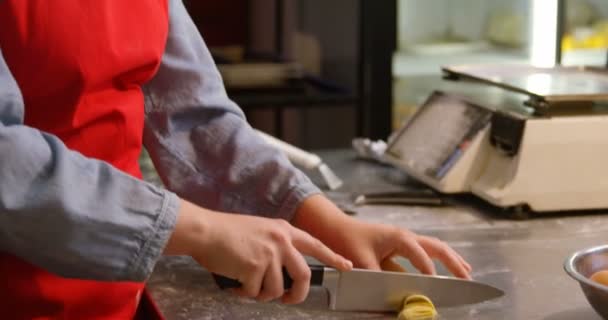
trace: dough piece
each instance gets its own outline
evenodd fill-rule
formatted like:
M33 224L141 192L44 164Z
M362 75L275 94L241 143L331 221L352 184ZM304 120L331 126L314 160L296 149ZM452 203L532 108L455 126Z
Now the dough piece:
M418 294L409 296L405 299L403 307L401 311L398 316L398 320L434 320L437 316L437 312L433 304L429 298L423 295Z

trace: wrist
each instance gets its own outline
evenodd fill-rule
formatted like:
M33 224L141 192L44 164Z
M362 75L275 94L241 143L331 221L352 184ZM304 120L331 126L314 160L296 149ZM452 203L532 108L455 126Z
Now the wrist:
M164 254L169 255L192 255L195 248L195 242L200 245L201 241L208 237L208 232L209 228L208 224L208 220L204 217L207 213L207 211L189 202L182 199L180 205L175 227L171 236L164 250Z
M328 199L322 195L314 195L304 200L298 208L292 222L295 227L302 229L323 242L331 248L336 249L341 241L341 232L351 230L351 226L356 223L356 220L347 215Z

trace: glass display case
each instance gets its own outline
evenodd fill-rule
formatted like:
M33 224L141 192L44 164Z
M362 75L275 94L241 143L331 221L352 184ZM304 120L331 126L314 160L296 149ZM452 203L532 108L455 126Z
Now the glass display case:
M392 124L394 129L400 126L434 90L454 90L474 95L493 95L493 99L500 99L499 92L492 92L488 87L445 81L441 77L441 66L478 63L519 64L531 64L537 66L570 65L605 65L608 51L608 0L515 0L511 1L491 0L397 0L397 49L393 56L393 101Z
M561 63L568 66L577 65L585 65L602 66L606 65L608 46L608 1L602 0L569 0L564 3L565 11L563 23L563 34L561 38Z

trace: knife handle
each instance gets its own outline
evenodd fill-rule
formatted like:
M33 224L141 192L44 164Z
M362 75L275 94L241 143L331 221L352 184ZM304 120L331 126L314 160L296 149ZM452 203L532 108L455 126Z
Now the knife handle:
M235 288L239 288L243 285L237 280L229 278L213 273L213 277L216 283L220 289ZM311 273L310 286L321 286L323 282L323 278L325 266L310 265ZM289 275L285 267L282 268L283 280L283 284L285 291L291 288L293 284L293 280Z

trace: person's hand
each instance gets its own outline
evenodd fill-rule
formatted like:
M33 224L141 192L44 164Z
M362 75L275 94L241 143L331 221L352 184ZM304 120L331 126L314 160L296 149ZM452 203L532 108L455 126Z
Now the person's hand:
M332 248L346 257L350 258L357 267L376 270L381 270L381 263L395 256L401 256L409 259L413 266L423 273L428 274L437 274L432 259L438 259L455 275L462 278L470 279L471 266L457 253L443 241L431 237L418 235L408 230L388 225L367 223L351 219L348 228L352 233L348 232L341 235L344 240L340 241Z
M445 243L435 238L418 235L408 230L389 225L368 223L354 219L344 214L330 201L322 196L312 196L303 202L297 212L294 224L320 239L331 248L352 261L355 267L377 270L381 270L381 264L395 256L402 256L410 260L417 269L426 274L435 274L435 268L432 259L438 259L455 275L462 278L470 279L471 266L457 253Z
M209 271L241 282L242 287L235 290L238 295L257 299L261 301L267 301L282 297L283 303L299 303L306 298L310 285L310 270L302 254L313 257L325 264L341 270L348 270L352 268L352 263L334 252L321 242L305 232L292 226L284 220L215 212L200 208L183 200L175 230L165 250L165 254L188 254ZM292 288L286 293L284 292L282 270L284 266L293 280Z

